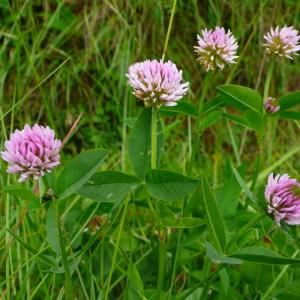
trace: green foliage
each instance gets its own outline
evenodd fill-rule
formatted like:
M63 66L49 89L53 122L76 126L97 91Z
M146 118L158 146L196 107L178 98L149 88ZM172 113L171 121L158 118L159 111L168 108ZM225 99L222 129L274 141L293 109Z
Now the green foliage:
M256 246L252 246L254 247L249 247L238 250L238 251L231 255L233 257L242 259L248 261L266 264L297 264L295 265L300 264L300 259L295 259L281 256L274 252L268 249L262 247Z
M59 239L58 232L57 224L55 214L55 208L53 204L49 207L49 208L47 212L46 222L47 240L49 244L53 251L57 253L57 254L61 254L59 243Z
M177 105L176 106L168 107L161 107L160 109L160 113L167 116L171 116L179 114L183 114L193 116L198 116L199 114L199 113L196 107L191 103L184 101L179 101Z
M204 174L202 174L202 190L203 196L202 201L205 208L207 225L209 230L210 238L213 244L219 252L223 253L226 243L225 228L223 223L223 219L216 201L214 196L210 188L207 180Z
M144 109L140 114L134 125L134 126L128 138L128 150L131 161L132 166L136 174L139 178L144 179L146 173L150 170L151 166L151 109ZM162 128L160 120L158 120L157 150L157 157L159 162L163 150L164 142L162 131Z
M170 201L174 201L180 199L182 199L195 190L198 185L199 187L199 180L193 179L174 172L169 171L165 170L152 170L146 174L145 180L146 184L146 188L149 194L154 198L159 200Z
M137 299L142 299L144 292L143 282L139 273L137 269L132 262L130 262L128 270L128 283L126 299L130 299L134 300Z
M205 221L201 218L188 217L184 217L176 215L167 207L165 206L161 206L160 208L160 212L162 220L163 225L167 227L178 228L191 228L205 225Z
M106 155L108 154L108 150L102 149L93 149L81 153L68 162L59 175L57 179L56 186L55 194L60 198L64 198L74 193L83 186L98 169Z
M218 87L218 89L221 93L223 97L222 99L228 104L226 105L230 105L240 110L245 110L249 109L261 114L263 101L261 95L256 91L247 87L237 85L229 84L225 84L227 85L222 85Z
M213 262L219 264L219 263L228 264L233 264L233 265L237 264L241 264L244 262L240 259L225 256L217 252L210 243L206 242L205 241L206 254Z
M300 104L300 91L294 91L296 92L289 93L283 96L278 100L280 107L280 111L284 111Z
M7 193L20 198L21 199L27 201L29 201L29 206L31 209L40 208L39 198L34 194L32 190L29 189L24 187L23 185L18 184L14 184L12 185L5 186L2 188L2 192Z
M88 182L76 192L82 196L93 200L105 202L110 202L119 203L130 191L139 186L140 180L136 177L119 172L111 171L106 171L102 172L98 172L92 176Z
M6 173L6 163L0 159L0 299L65 299L67 290L73 293L68 299L157 299L159 263L164 262L160 299L190 300L207 299L299 299L299 227L283 224L279 228L265 209L264 188L269 172L287 173L299 179L299 60L277 59L267 95L278 99L281 110L274 114L264 112L262 96L270 63L268 55L264 60L263 37L268 28L277 24L293 25L299 30L299 1L286 0L274 1L247 0L243 1L177 1L172 27L167 28L174 0L145 1L0 1L1 18L0 81L0 151L11 132L27 123L49 125L60 139L64 139L78 116L83 113L79 123L75 126L61 152L61 166L38 182L17 183L17 176ZM171 34L166 46L165 61L172 60L183 72L183 79L190 82L190 90L186 98L174 107L160 107L159 112L157 147L159 170L150 170L151 111L133 96L125 75L130 64L149 58L160 58L164 50L167 32ZM209 74L196 62L193 46L200 30L218 25L231 29L239 44L237 63ZM53 204L58 204L61 224L57 223ZM65 252L64 260L59 245L59 227ZM68 273L74 288L66 289ZM55 195L44 204L44 197L51 195L52 188Z

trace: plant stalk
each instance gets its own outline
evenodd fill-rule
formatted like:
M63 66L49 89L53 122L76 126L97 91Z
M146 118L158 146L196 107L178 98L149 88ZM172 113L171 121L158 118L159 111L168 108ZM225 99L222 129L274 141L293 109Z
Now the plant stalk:
M158 271L157 290L157 294L156 299L161 299L161 293L163 289L164 276L165 270L165 261L167 248L166 246L166 242L164 234L161 237L161 229L158 236L159 240L159 267Z
M163 227L161 223L159 201L156 204L156 217L158 221L159 229L158 233L159 245L159 266L157 284L157 288L156 299L159 300L161 299L161 292L163 289L163 285L165 265L165 259L167 250L165 236L162 232ZM152 108L151 127L151 169L156 169L157 165L157 129L158 109L154 107ZM164 61L169 41L172 25L176 9L177 0L173 0L173 4L170 18L166 37L163 50L162 61Z
M55 212L56 224L58 232L60 250L61 252L61 256L64 270L65 280L65 291L66 299L68 300L72 300L74 299L73 294L73 287L71 277L70 268L69 268L67 256L64 244L63 239L61 224L59 214L58 204L58 200L57 199L53 201L55 206L54 208Z
M158 113L158 109L154 107L152 107L151 122L151 169L156 169L157 165L157 125Z
M269 95L269 90L272 77L275 64L275 59L272 59L269 66L266 79L264 88L263 101L265 101Z
M163 227L161 223L160 216L160 209L159 202L156 202L155 208L155 212L158 225L158 243L159 253L158 272L157 285L156 298L157 300L161 299L161 292L163 289L163 285L165 265L166 248L165 237L162 231ZM157 108L153 107L151 117L151 169L156 169L157 165L157 130L158 112Z

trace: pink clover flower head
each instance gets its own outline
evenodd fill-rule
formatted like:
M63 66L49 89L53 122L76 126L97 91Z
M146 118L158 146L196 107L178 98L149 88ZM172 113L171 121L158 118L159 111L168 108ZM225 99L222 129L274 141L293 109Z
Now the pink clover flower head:
M280 220L290 225L300 224L300 183L295 179L290 178L287 174L281 175L279 174L274 177L272 172L268 177L268 182L265 189L265 198L267 202L268 206L268 213L272 214L277 224L280 226Z
M267 112L271 113L275 113L279 111L280 110L280 106L278 101L274 98L273 97L269 97L265 100L264 105L264 107Z
M292 26L289 27L285 26L281 28L278 25L275 29L271 28L269 32L264 36L265 42L266 43L262 45L266 48L267 53L277 55L281 57L286 57L290 59L293 59L292 55L298 55L298 51L300 50L300 46L299 42L300 36L298 31Z
M206 69L206 71L214 70L218 68L223 69L226 64L233 64L238 56L236 55L237 51L238 45L235 38L229 29L226 33L225 28L216 26L215 29L205 29L201 31L201 35L197 35L198 45L194 47L196 54L197 52L198 57L197 59L201 65L203 65Z
M176 106L178 101L187 93L189 82L183 82L182 74L182 70L178 70L175 64L170 61L166 62L154 60L147 60L145 61L136 63L130 66L126 76L128 79L128 83L133 89L133 94L139 99L143 101L146 107L160 107L161 105L168 106Z
M5 142L5 151L1 151L0 155L4 161L8 162L8 166L7 173L16 173L21 175L18 181L21 182L28 180L30 178L36 179L39 177L44 176L46 172L50 172L55 167L60 164L60 155L59 153L61 145L61 141L59 139L55 139L55 132L47 126L46 127L35 124L34 126L25 125L24 130L16 130L10 135L10 139Z

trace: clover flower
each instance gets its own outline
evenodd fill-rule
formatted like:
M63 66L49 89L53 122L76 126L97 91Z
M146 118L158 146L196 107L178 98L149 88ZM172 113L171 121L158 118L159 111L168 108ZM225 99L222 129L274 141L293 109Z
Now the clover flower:
M128 83L133 89L133 93L136 97L144 102L146 107L153 107L151 106L160 107L161 105L168 106L176 106L178 101L185 95L188 89L189 82L184 83L182 77L182 70L178 70L175 64L170 61L166 62L154 60L147 60L145 61L136 63L130 66L126 76L128 79Z
M273 215L275 220L278 225L280 225L280 221L283 221L290 225L300 224L300 183L295 179L290 178L287 174L281 175L279 174L274 177L272 172L268 179L268 183L265 190L265 198L268 204L268 212Z
M274 98L273 97L269 97L265 100L264 105L264 107L267 112L271 113L275 113L279 111L280 110L280 106L278 101Z
M238 46L235 38L229 29L227 33L223 27L215 27L215 29L205 29L201 31L202 35L197 35L198 45L194 47L195 51L198 55L197 60L205 67L207 71L211 70L215 70L217 68L223 69L226 64L231 64L235 63L235 59L239 57L236 54Z
M16 130L10 135L10 139L5 142L5 151L0 153L2 159L8 162L9 166L7 170L8 173L16 173L20 174L19 182L23 182L30 178L36 179L39 177L44 176L46 172L50 172L54 167L60 164L60 157L59 153L61 144L61 140L55 139L55 132L47 126L46 127L35 124L32 128L26 124L23 130Z
M292 59L292 54L298 55L297 53L300 49L299 41L300 37L299 32L292 26L289 27L285 26L281 29L278 25L275 29L271 28L269 32L264 36L266 43L262 45L266 48L267 53L285 57Z

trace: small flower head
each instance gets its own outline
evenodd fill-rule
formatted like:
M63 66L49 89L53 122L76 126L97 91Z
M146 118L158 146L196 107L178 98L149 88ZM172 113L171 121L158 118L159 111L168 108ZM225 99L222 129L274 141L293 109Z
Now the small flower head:
M273 97L269 97L265 100L264 105L264 107L267 112L271 113L275 113L279 111L280 110L280 106L278 101L274 98Z
M145 61L136 63L130 66L127 74L126 75L128 79L128 83L133 89L133 94L139 99L143 101L148 108L153 106L158 107L162 105L167 106L176 106L178 101L187 93L189 83L184 83L182 77L182 71L177 69L176 65L170 61L166 62L154 60L147 60Z
M280 221L283 221L290 225L300 224L300 183L296 179L292 179L286 174L273 176L273 173L271 173L268 179L268 183L265 190L265 198L268 204L268 212L273 215L275 220L278 225L280 225Z
M206 29L202 30L202 35L197 36L198 41L198 45L194 47L195 51L198 55L197 60L205 67L207 71L211 70L215 70L217 68L223 69L226 64L233 64L238 56L236 56L238 45L235 38L229 29L227 33L223 27L216 27L214 30L210 29L211 30Z
M286 57L292 59L292 54L298 55L297 53L300 49L299 41L300 37L299 32L292 26L289 27L285 26L281 29L278 25L274 31L273 27L264 37L265 41L264 47L266 48L267 53Z
M2 159L8 162L9 166L7 170L8 173L16 173L20 174L19 182L22 182L30 178L36 179L39 177L44 176L46 172L50 172L54 167L60 164L60 157L59 153L61 144L61 140L55 139L55 132L47 126L46 127L35 124L32 128L26 124L23 130L15 130L15 132L10 135L10 139L5 142L5 151L0 153Z

